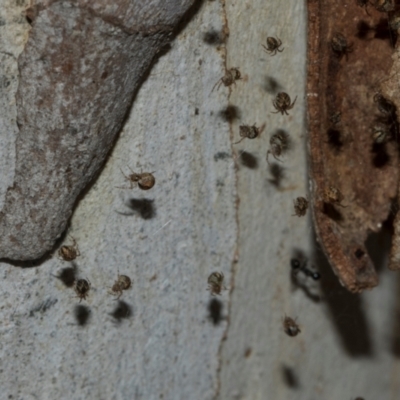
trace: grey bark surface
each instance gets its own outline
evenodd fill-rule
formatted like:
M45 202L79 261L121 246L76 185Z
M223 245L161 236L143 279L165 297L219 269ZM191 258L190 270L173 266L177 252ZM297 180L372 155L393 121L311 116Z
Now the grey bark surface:
M76 206L68 232L77 242L81 255L71 264L53 257L38 265L23 264L23 268L3 262L0 266L2 300L0 310L0 399L127 399L144 400L232 399L343 400L362 396L366 399L398 399L400 391L399 371L399 306L400 280L383 267L389 240L384 234L372 236L369 247L379 268L380 284L373 292L353 296L342 289L314 244L310 219L292 216L294 197L307 195L305 105L305 10L303 2L260 1L199 2L167 52L157 61L138 93L118 139L98 179ZM17 58L24 46L29 28L20 13L27 4L1 0L0 23L1 88L0 133L1 194L3 199L14 178L16 124ZM284 168L284 177L278 185L265 158L271 136L279 128L289 133L293 147L275 163ZM303 287L293 287L290 276L290 259L295 249L303 250L323 276L319 283L302 279ZM129 174L129 169L155 172L156 186L148 192L130 188L120 169ZM288 116L273 114L272 101L278 91L286 91L297 103ZM117 301L108 292L120 272L131 277L134 285ZM211 90L229 67L239 67L243 77L234 87ZM227 289L214 298L207 290L207 278L212 271L224 272ZM79 304L68 277L90 279L91 289L88 298ZM259 139L239 141L239 124L267 124ZM280 37L286 50L272 57L262 51L266 35ZM297 337L288 337L281 329L284 314L296 318L302 331ZM67 235L63 244L71 244Z

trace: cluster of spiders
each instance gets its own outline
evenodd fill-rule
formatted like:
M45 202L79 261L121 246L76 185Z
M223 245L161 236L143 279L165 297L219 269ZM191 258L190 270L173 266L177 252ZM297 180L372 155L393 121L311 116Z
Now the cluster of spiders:
M277 133L273 134L270 140L270 148L267 152L266 157L268 164L269 162L268 157L271 153L275 159L280 161L279 157L289 148L289 137L284 131L278 131ZM293 102L290 96L285 92L279 92L273 100L272 104L275 109L272 113L280 113L283 115L289 115L288 111L292 109L296 103L297 95ZM265 124L259 127L255 124L251 126L251 125L244 124L239 126L239 133L240 139L233 144L241 143L245 139L253 140L259 137L265 128ZM223 85L226 87L231 87L232 85L236 85L236 81L241 80L242 76L240 69L238 67L234 67L226 70L225 75L213 86L212 92L217 86L217 90ZM273 37L267 37L266 44L262 46L265 52L271 56L274 56L283 51L282 42L279 38Z
M270 137L270 147L266 154L266 159L269 165L269 155L271 154L276 160L281 161L279 158L289 147L290 139L288 134L284 130L279 130ZM292 109L296 103L297 97L292 101L289 94L280 91L272 102L275 109L274 113L280 113L283 115L289 115L288 111ZM261 134L265 127L265 124L259 128L255 123L254 125L239 125L239 132L240 139L232 144L237 144L246 139L252 140L260 137ZM304 262L297 259L292 259L291 264L292 277L296 277L299 272L306 277L316 281L321 277L318 272L310 270ZM212 272L207 279L208 289L213 296L220 295L223 289L227 289L224 285L224 276L222 272ZM213 89L218 86L217 91L221 85L228 87L236 85L236 81L242 79L240 69L236 67L228 70L225 75L215 85ZM266 45L262 45L267 54L274 56L283 51L282 42L279 38L271 37L267 37ZM296 336L301 332L300 328L295 319L285 316L282 322L284 331L287 335L292 337ZM300 217L305 216L309 205L308 199L304 197L298 197L293 201L294 211L294 215ZM336 199L339 203L341 199Z
M270 141L270 148L266 154L266 159L269 164L268 158L271 153L276 160L280 161L278 157L282 155L289 147L289 135L285 132L281 130L272 135ZM284 92L279 92L273 100L272 103L276 111L272 113L280 113L283 115L289 115L288 111L294 107L297 97L292 101L289 95ZM242 79L241 71L237 66L226 70L225 75L213 86L212 93L216 87L218 91L222 84L226 87L236 86L236 82ZM265 124L260 127L255 124L253 126L244 124L239 126L239 133L240 139L232 144L238 144L247 139L253 140L259 138L265 127ZM223 289L227 289L224 285L224 274L221 272L214 272L209 275L207 282L208 284L208 289L213 296L220 295ZM282 42L279 38L271 37L267 37L266 41L266 45L262 45L265 52L272 56L274 56L283 51ZM294 202L295 215L300 216L305 216L308 206L308 200L303 197L298 197ZM287 317L286 321L292 320ZM293 328L290 332L294 332ZM291 335L295 336L297 333Z
M113 285L109 288L112 295L117 296L115 300L119 300L123 293L123 291L130 289L132 285L132 281L130 277L126 275L122 275L118 273L117 278ZM71 237L72 244L68 245L64 245L60 247L58 251L58 255L60 259L69 262L74 261L80 254L79 248L75 239ZM73 283L73 288L79 301L80 302L88 297L91 287L91 283L89 279L79 278L81 279L75 279Z
M269 165L269 155L273 156L275 160L280 161L280 157L290 148L290 137L284 130L278 130L270 137L270 147L266 153L266 160ZM290 96L285 92L278 92L272 103L275 109L272 113L280 113L283 115L289 115L288 111L292 109L296 103L297 95L293 102ZM232 144L238 144L247 139L253 140L259 138L265 127L265 123L260 127L255 124L251 125L244 124L239 126L239 133L240 139ZM217 86L217 91L223 85L229 87L236 85L236 81L243 79L239 67L235 67L227 70L225 74L214 86L212 92ZM271 56L275 56L279 53L283 52L282 42L279 38L267 36L266 40L266 44L262 44L264 51ZM305 215L308 208L308 200L303 197L299 197L294 200L294 207L295 215L300 217Z
M127 175L121 170L122 173L125 178L130 184L128 188L124 187L117 187L124 189L133 189L135 185L145 191L151 189L155 184L155 178L152 172L142 172L138 173L131 170L131 174ZM117 296L115 300L119 300L125 290L131 289L132 281L130 277L126 275L117 274L117 279L110 288L110 294ZM58 251L58 257L62 260L69 262L73 261L80 256L80 251L75 239L71 237L72 244L68 245L62 245ZM79 301L80 302L88 297L91 287L91 283L89 279L79 278L81 279L75 279L73 283L73 288Z
M133 189L136 184L140 189L145 191L151 189L155 184L155 178L152 172L142 172L138 173L131 170L131 174L127 175L121 170L123 175L130 185L129 188L123 187L117 187L124 189ZM110 294L117 296L117 300L122 296L123 292L131 287L132 283L131 278L126 275L121 275L118 273L117 279L109 289L111 289ZM79 248L75 239L71 237L72 243L71 245L62 245L58 251L59 258L65 261L74 261L80 254ZM88 279L76 279L74 282L73 287L76 294L80 301L85 300L89 294L91 283Z

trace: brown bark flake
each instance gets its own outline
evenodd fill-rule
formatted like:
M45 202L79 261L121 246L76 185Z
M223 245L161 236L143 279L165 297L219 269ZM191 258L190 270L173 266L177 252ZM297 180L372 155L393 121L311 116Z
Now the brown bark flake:
M380 103L380 85L388 76L393 63L392 58L396 36L395 32L389 30L388 20L390 16L370 6L368 15L363 8L358 6L356 1L343 3L333 0L308 0L308 65L307 88L311 188L313 216L318 239L334 271L347 289L355 293L378 285L377 275L364 243L369 233L378 231L390 212L391 200L396 197L398 176L398 146L396 139L398 127L396 109ZM374 142L373 129L390 130L394 138L384 143ZM327 191L337 191L344 198L339 202L329 201L326 195Z

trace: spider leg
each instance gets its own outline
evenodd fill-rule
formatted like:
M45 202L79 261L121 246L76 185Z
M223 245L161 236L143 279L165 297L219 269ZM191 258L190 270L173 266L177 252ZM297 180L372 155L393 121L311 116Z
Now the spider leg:
M219 79L213 87L212 92L211 90L210 95L214 90L217 85L220 84L221 84L221 78L220 81ZM220 85L219 85L217 91L219 89Z
M276 160L280 162L281 162L283 161L279 159L271 152L273 151L269 150L268 149L266 159L268 164L270 165L268 157L269 157L269 154L272 154L275 159Z
M128 176L124 174L124 173L120 167L120 170L124 177L128 180L130 180Z
M274 55L272 54L273 50L268 49L266 46L262 45L264 47L264 51L270 55Z
M238 141L231 144L235 144L234 145L239 143L243 141L245 138L246 137L243 137Z
M287 110L289 110L293 108L297 99L297 95L295 99L293 102L290 106L287 107Z
M277 105L275 101L273 101L273 105L277 111L275 112L270 112L273 113L277 113L281 112L281 111Z

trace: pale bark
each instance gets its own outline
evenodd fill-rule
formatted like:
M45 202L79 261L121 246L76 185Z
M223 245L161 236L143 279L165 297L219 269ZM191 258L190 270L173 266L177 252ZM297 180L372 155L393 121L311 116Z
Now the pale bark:
M311 294L322 298L316 303L302 289L292 290L290 278L290 258L297 247L311 258L318 250L313 243L309 215L303 218L293 216L293 198L307 195L305 104L305 9L302 1L241 1L230 2L205 1L192 12L189 22L182 24L171 49L158 60L141 87L110 156L94 185L85 193L74 211L69 232L77 241L81 255L76 260L78 277L90 279L92 286L88 299L79 304L72 289L56 278L72 265L54 257L32 268L18 268L5 262L1 266L0 350L1 388L0 398L77 399L209 400L214 399L316 399L398 399L399 391L397 349L398 327L393 321L399 283L383 269L376 290L357 296L346 293L326 264L318 259L314 266L323 274L320 283L304 281ZM16 112L0 109L2 188L12 184L16 127ZM281 158L286 174L279 187L275 186L265 158L270 137L278 128L289 132L293 148ZM22 49L24 34L14 2L1 2L0 13L7 9L9 25L0 26L1 50L15 55L12 46ZM128 171L154 171L156 186L148 192L115 188L129 184L119 170ZM11 91L3 90L2 106L15 105L17 71L12 57L3 55L2 72ZM289 116L271 114L274 95L282 89L298 99ZM107 292L119 273L130 276L134 286L116 302ZM213 271L224 272L227 289L213 299L207 291L207 276ZM244 78L231 88L211 89L225 73L225 67L239 67ZM239 139L239 124L267 124L260 138L231 145ZM266 36L280 37L285 51L272 57L262 51ZM303 332L293 338L284 334L281 323L285 314L297 320ZM239 117L227 120L225 110L236 105ZM387 243L378 235L373 239L380 255Z

